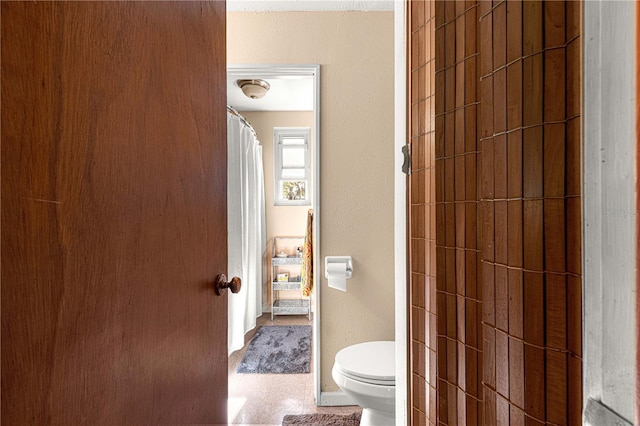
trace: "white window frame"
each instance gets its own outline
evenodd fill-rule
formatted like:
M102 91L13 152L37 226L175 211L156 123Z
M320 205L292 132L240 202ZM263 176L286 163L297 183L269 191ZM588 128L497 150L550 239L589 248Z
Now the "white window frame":
M311 177L311 168L310 141L311 129L308 127L274 127L273 132L274 160L274 205L279 206L307 206L311 205L311 190L312 186ZM280 182L286 179L281 179L282 173L282 153L283 149L282 138L304 138L305 176L306 177L295 180L305 181L305 200L290 200L282 198Z

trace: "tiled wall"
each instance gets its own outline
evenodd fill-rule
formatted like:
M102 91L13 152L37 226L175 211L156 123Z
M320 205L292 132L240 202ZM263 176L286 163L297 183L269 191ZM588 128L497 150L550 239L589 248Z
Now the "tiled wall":
M435 125L435 58L428 53L435 50L435 10L433 2L413 1L408 3L410 18L410 81L410 140L412 155L412 173L410 177L410 221L411 319L411 350L413 361L411 396L412 406L411 416L415 425L436 424L436 314L436 224Z
M580 84L580 2L499 1L411 2L411 142L415 165L425 167L416 156L428 158L420 148L422 134L435 136L436 256L436 276L421 272L434 263L433 250L419 251L434 233L420 234L419 224L432 221L432 209L420 211L434 203L433 193L421 191L422 176L411 176L412 302L413 424L423 424L421 415L433 424L579 424L581 409L581 331ZM424 372L425 355L437 350L437 422L431 404L434 379ZM435 62L435 83L421 88L421 67ZM432 336L434 281L436 286L437 346ZM429 294L429 304L420 304L422 294ZM422 19L421 11L429 11L430 20ZM422 108L425 98L434 100L425 104L435 108Z

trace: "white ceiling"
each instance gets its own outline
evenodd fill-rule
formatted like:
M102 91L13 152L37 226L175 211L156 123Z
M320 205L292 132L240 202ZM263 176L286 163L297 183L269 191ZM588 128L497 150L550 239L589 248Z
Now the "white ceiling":
M227 103L239 111L313 111L313 77L287 76L273 77L273 74L262 76L258 74L252 75L242 74L236 75L228 73L227 78ZM227 0L227 12L263 12L296 11L387 11L393 10L395 0ZM263 99L254 100L246 97L237 85L236 79L265 79L272 86Z
M239 111L313 111L313 85L314 81L312 76L303 77L299 76L283 76L275 77L271 76L267 77L256 74L250 77L243 75L232 74L228 72L227 77L227 104ZM243 94L236 82L239 79L247 79L245 78L262 79L268 82L271 87L265 96L260 99L250 99Z

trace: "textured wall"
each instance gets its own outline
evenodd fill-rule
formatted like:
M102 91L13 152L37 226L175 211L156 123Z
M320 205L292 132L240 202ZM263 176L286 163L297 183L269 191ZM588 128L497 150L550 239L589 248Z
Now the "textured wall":
M435 9L435 28L426 26L435 43L420 43L420 32L412 31L412 68L435 57L435 109L420 111L420 103L411 102L412 128L416 121L435 122L436 206L437 419L425 395L433 392L429 382L424 392L419 378L424 361L421 350L433 351L433 337L413 345L414 384L413 388L414 424L422 424L422 414L432 423L449 424L579 424L581 411L581 317L580 108L580 5L576 2L464 2L446 1L422 5L412 1L412 28L421 21L413 14ZM417 254L412 243L412 262L425 257L425 264L434 263L433 253ZM421 295L423 283L412 273L412 295ZM424 326L419 316L412 316L412 336ZM412 217L412 234L421 221L419 215ZM422 201L412 195L411 202Z
M344 293L327 287L324 271L316 271L316 285L322 285L321 300L321 351L322 365L321 386L323 391L338 391L330 373L335 355L342 348L362 341L394 339L393 141L394 70L393 31L393 12L284 12L252 13L227 13L227 47L228 63L317 63L321 65L321 172L321 258L330 255L352 255L354 262L354 276L348 282L348 292Z

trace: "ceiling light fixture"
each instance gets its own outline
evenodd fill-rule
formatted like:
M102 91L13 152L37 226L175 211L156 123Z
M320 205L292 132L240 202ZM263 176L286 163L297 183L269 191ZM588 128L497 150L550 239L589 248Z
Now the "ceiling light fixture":
M270 88L270 84L264 80L258 79L244 79L240 80L235 81L242 91L243 91L244 95L252 99L259 99L265 96L265 95Z

